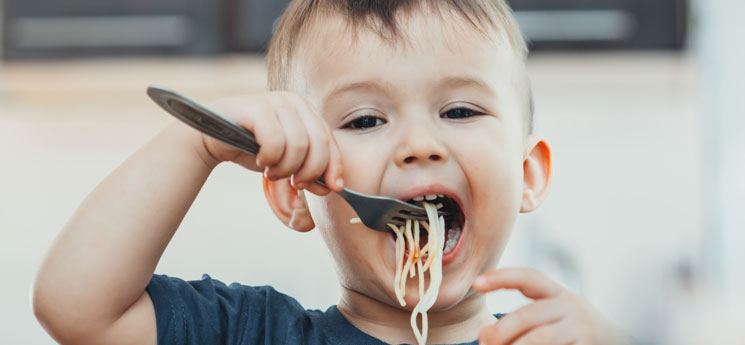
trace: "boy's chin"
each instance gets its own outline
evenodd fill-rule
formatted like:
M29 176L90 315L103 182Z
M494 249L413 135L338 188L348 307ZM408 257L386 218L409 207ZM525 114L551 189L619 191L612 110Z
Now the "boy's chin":
M428 310L431 312L447 311L455 307L467 298L475 293L469 286L462 286L454 284L450 285L443 282L438 294L435 304ZM401 307L394 295L393 298L396 306L409 311L413 311L416 306L419 302L418 285L416 288L410 287L404 299L407 305Z
M465 287L467 288L463 288L448 290L444 290L444 292L442 288L434 305L430 310L432 312L446 311L454 308L463 302L469 296L473 295L474 291L469 287Z

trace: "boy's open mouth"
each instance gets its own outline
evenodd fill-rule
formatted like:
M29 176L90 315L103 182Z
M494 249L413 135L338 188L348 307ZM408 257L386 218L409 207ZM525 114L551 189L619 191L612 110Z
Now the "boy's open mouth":
M426 195L418 196L406 202L420 206L424 201L435 205L440 210L450 213L452 215L445 219L445 227L446 231L445 238L445 242L443 245L443 253L447 254L455 248L461 235L465 219L464 214L456 201L448 196L441 194ZM420 248L424 247L428 242L428 232L423 230L420 234L419 243ZM407 250L408 252L408 243L404 241ZM395 234L391 234L395 239Z

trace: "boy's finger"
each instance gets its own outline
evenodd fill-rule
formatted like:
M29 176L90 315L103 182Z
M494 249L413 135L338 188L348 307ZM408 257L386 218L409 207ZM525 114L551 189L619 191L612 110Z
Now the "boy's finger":
M478 345L493 345L498 344L499 338L498 340L497 324L485 327L481 329L478 335Z
M271 166L267 173L269 179L283 178L291 176L299 170L305 160L308 153L309 145L309 141L307 132L303 123L298 117L297 110L292 107L279 105L277 108L277 116L284 132L285 144L285 149L280 161L278 164Z
M500 289L517 289L525 296L532 299L541 299L550 298L558 295L564 289L560 285L541 273L531 269L525 268L514 267L510 268L503 268L490 271L481 275L474 281L473 286L476 290L483 293Z
M523 335L535 328L544 325L554 323L561 319L566 311L562 306L562 302L557 299L547 299L531 303L501 318L494 327L495 336L491 337L491 344L505 345L510 344Z
M327 188L320 185L316 183L310 183L306 189L307 191L317 195L322 196L328 195L331 191Z
M329 159L327 168L324 176L327 186L334 191L341 191L344 187L344 182L342 176L342 166L341 153L333 135L330 134L329 153Z
M305 123L309 144L308 153L302 165L299 169L293 176L295 183L300 183L306 186L316 181L323 173L327 166L329 158L329 137L324 124L319 121L323 121L305 109L299 109L301 121Z
M516 340L512 345L532 345L536 344L557 345L568 345L574 343L575 334L574 329L571 328L566 319L560 321L540 326L526 333Z
M253 133L260 146L259 152L256 157L256 163L258 167L263 168L277 164L280 160L284 152L285 146L284 132L281 125L272 108L268 105L254 105L253 107L255 114L239 117L237 117L238 124L244 127Z
M344 186L342 175L341 153L340 152L338 146L332 133L321 116L316 112L314 104L305 98L300 99L305 105L309 111L308 114L317 120L312 123L317 126L318 131L323 131L327 134L325 138L328 139L327 145L328 151L328 161L325 168L324 179L328 188L335 191L341 191Z

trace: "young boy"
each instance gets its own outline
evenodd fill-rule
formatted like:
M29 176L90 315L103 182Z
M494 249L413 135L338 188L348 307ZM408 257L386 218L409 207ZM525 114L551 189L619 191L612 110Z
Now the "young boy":
M545 198L550 179L550 152L548 144L532 132L531 98L525 70L526 47L507 6L500 0L396 0L374 1L332 0L294 1L289 5L277 27L268 54L270 92L231 99L212 105L213 109L232 118L254 133L261 146L258 156L249 156L178 123L166 129L119 167L91 193L60 234L40 268L33 290L34 313L49 333L62 344L392 344L416 342L408 319L420 296L414 278L406 286L406 307L400 307L394 291L395 247L392 235L349 223L357 215L335 192L344 186L360 192L409 200L419 196L442 194L460 207L460 234L443 257L443 278L438 298L429 313L429 343L532 344L626 344L626 337L602 318L588 303L538 272L519 268L494 269L519 213L533 211ZM268 287L229 286L208 277L191 282L152 274L161 255L213 167L228 160L264 174L265 196L276 216L289 227L300 232L318 228L335 259L342 289L339 304L324 311L306 311L295 300ZM485 293L499 289L517 289L535 302L498 319L485 305ZM323 175L329 188L312 183Z

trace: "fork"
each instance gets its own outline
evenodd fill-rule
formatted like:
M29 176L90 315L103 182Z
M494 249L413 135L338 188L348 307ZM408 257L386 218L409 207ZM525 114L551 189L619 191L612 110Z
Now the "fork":
M212 111L190 99L170 89L164 87L151 85L147 88L147 93L154 102L175 117L203 133L254 156L258 153L260 146L256 141L253 133L232 121ZM369 195L344 188L338 193L354 209L363 224L371 229L386 232L392 231L385 224L404 225L407 219L427 220L425 208L392 198ZM324 179L321 177L315 182L326 187ZM438 210L438 214L448 217L449 213Z

